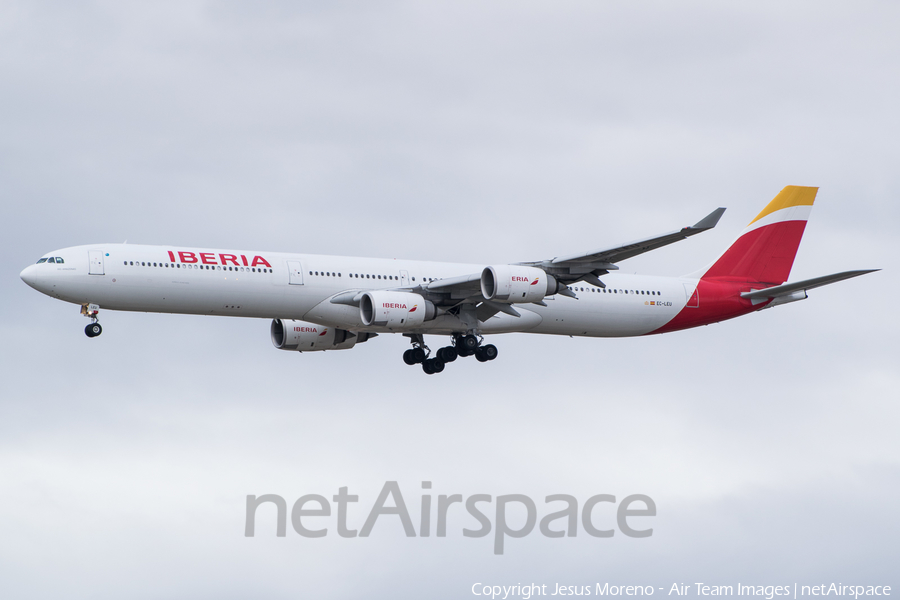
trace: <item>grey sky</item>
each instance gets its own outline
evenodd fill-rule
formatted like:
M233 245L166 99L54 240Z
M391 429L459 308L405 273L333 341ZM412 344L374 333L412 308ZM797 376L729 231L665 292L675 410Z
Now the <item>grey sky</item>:
M0 594L12 598L468 597L472 583L690 583L813 584L834 582L897 585L900 479L897 283L900 112L900 7L894 3L659 2L247 3L230 2L126 3L8 2L0 6L0 189L4 216L2 391L0 407ZM402 364L403 338L384 335L349 351L298 355L273 349L266 321L104 312L102 338L87 340L77 308L37 294L18 279L20 269L54 248L105 240L493 263L542 259L691 225L718 205L729 208L716 230L621 264L623 270L677 276L706 264L787 184L821 186L792 274L794 280L855 268L881 268L885 271L811 292L809 300L701 329L644 339L592 340L514 335L494 336L501 357L489 365L460 360L436 378ZM273 537L274 523L260 518L256 539L242 537L245 494L332 495L343 485L362 497L350 520L359 528L384 481L398 479L417 523L421 480L434 481L433 494L531 494L544 514L543 496L647 493L659 506L652 539L509 539L505 556L493 557L491 540L461 537L470 520L451 518L447 539L406 539L389 518L367 539Z

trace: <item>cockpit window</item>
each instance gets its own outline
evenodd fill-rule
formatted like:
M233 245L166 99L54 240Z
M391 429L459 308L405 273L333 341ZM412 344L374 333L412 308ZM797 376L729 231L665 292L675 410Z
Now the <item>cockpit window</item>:
M59 257L56 257L56 264L63 264L64 262L63 258Z
M36 264L41 264L47 262L48 259L46 258L42 258L38 260Z
M47 259L47 263L55 263L55 259L52 257L51 257Z

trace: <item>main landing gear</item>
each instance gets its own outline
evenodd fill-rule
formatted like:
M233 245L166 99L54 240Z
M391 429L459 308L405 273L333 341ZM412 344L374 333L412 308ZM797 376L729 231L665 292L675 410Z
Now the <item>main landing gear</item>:
M454 362L458 357L475 356L479 362L485 362L496 359L498 353L497 347L491 344L482 345L480 339L474 335L454 335L453 340L454 345L441 348L435 353L435 357L430 357L430 351L424 343L423 336L416 334L406 336L410 338L414 347L404 352L403 357L404 362L408 365L422 364L423 371L428 375L442 372L447 363Z
M498 353L497 347L492 344L482 345L479 339L473 335L456 335L454 339L456 350L460 356L470 356L474 355L479 362L485 362L496 359Z
M90 338L99 336L102 332L102 328L98 321L99 306L95 304L88 304L86 305L82 305L81 310L81 314L91 319L91 323L85 327L85 334Z
M430 349L424 344L424 337L420 334L406 334L411 340L413 347L404 352L403 357L404 362L408 365L422 364L423 371L430 375L442 371L446 362L435 358L430 358ZM442 354L439 350L438 355Z

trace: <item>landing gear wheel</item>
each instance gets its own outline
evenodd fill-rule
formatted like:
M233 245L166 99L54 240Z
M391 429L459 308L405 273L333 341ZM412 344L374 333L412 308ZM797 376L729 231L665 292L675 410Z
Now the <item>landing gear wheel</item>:
M461 347L470 352L475 350L479 345L478 339L473 335L468 335L459 338L458 343Z
M493 360L497 357L498 353L496 346L489 344L482 347L481 348L484 358L489 361Z
M414 363L412 364L423 363L425 362L427 356L425 350L420 347L417 347L410 350L412 359L413 357Z
M412 365L417 364L415 359L413 355L413 349L407 349L403 354L403 361L408 365Z
M85 329L85 333L88 337L92 338L98 336L102 333L102 328L99 323L92 323L87 325Z
M455 361L457 358L458 354L456 349L450 346L439 349L437 352L437 358L441 361L445 363L449 363Z
M485 352L483 347L478 347L474 352L476 359L480 362L486 362L491 359L486 357Z
M422 363L422 367L424 372L429 375L442 372L445 366L443 362L437 359L427 359Z

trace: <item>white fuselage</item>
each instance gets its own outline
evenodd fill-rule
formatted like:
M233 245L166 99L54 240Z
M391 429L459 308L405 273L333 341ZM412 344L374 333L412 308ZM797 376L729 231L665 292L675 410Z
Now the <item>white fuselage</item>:
M433 281L480 272L485 266L481 265L405 260L188 248L176 250L167 247L124 244L105 244L65 248L47 255L64 261L60 264L46 262L29 266L21 275L28 284L46 294L74 304L94 304L109 310L175 313L300 320L322 325L379 333L397 332L389 328L362 325L358 307L330 302L337 295L353 290L413 289ZM580 336L611 337L644 335L663 327L682 310L697 284L697 279L644 276L612 273L603 277L606 289L582 283L569 287L577 299L557 294L544 299L546 306L535 304L515 304L519 317L500 312L480 324L479 333L524 332ZM406 333L447 334L466 330L454 314L443 314Z

